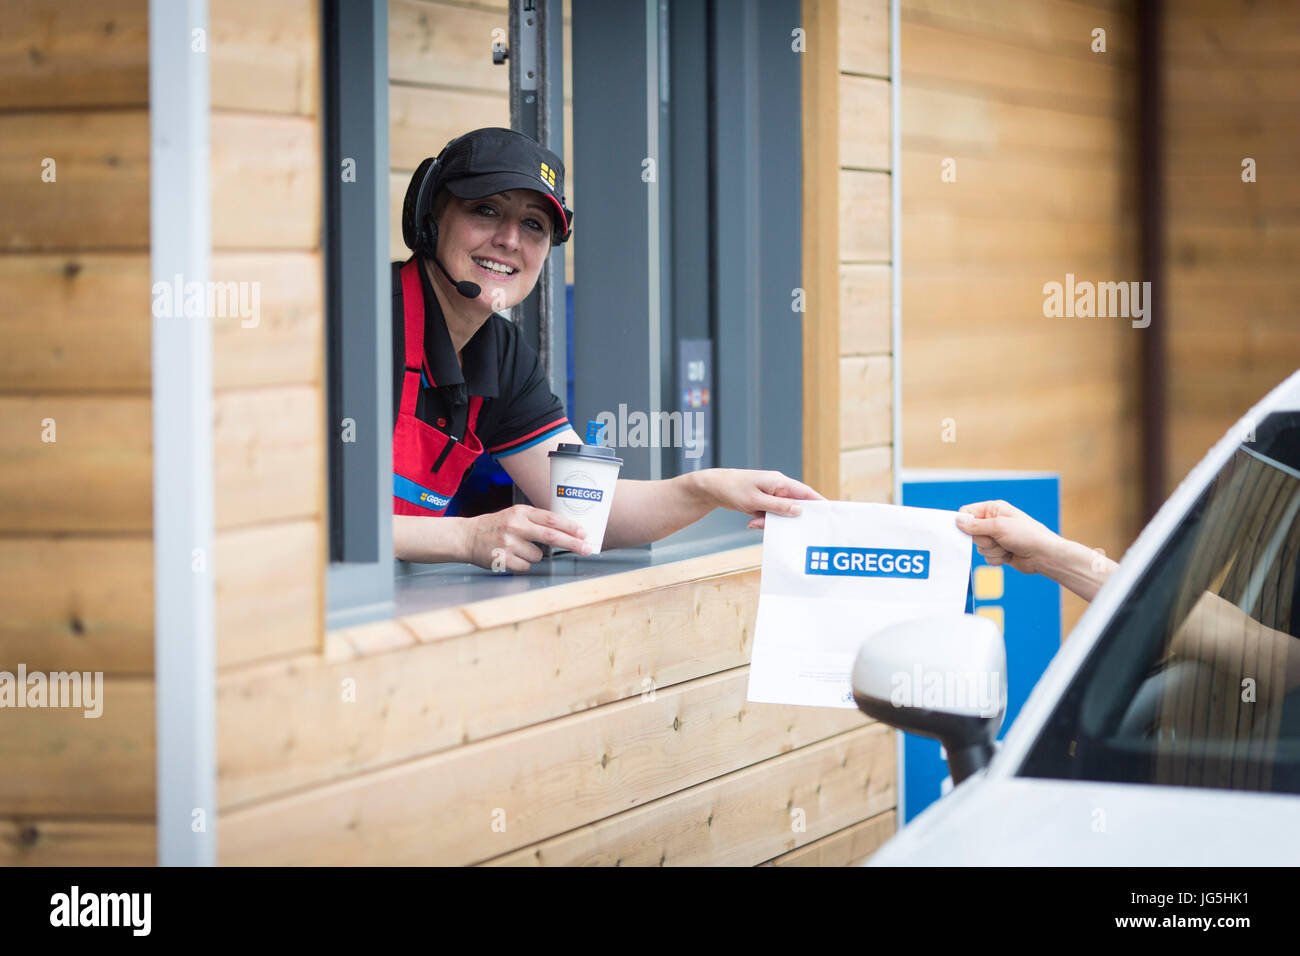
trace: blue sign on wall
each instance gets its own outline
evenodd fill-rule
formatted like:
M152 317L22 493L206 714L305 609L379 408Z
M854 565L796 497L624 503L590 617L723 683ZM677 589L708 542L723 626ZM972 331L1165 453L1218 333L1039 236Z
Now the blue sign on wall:
M990 617L1002 627L1006 648L1007 670L1007 712L998 739L1004 735L1060 645L1062 619L1060 586L1042 575L1025 575L1008 566L989 566L972 546L972 580L967 599L967 611ZM1059 533L1060 524L1060 481L1056 474L905 469L902 475L902 503L908 506L956 510L967 503L1003 499ZM938 740L904 733L902 775L903 823L907 823L950 788L949 771Z

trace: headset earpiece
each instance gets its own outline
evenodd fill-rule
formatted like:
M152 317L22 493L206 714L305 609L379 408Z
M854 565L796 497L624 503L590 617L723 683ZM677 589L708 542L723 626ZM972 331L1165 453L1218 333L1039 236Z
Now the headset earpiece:
M439 163L439 158L427 158L420 164L412 178L404 198L402 216L402 227L404 243L419 257L432 256L436 240L436 225L432 224L430 216Z
M572 210L568 207L563 198L561 198L561 206L565 220L567 224L567 230L562 237L557 234L553 237L553 245L559 245L567 242L572 235L574 214Z

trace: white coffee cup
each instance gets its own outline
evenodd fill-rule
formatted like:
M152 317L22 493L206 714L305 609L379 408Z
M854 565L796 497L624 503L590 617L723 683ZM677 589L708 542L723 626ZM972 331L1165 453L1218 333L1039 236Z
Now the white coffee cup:
M594 555L600 553L617 480L623 461L614 455L614 449L607 446L560 443L556 450L550 452L551 510L572 519L586 530L585 541L592 546Z

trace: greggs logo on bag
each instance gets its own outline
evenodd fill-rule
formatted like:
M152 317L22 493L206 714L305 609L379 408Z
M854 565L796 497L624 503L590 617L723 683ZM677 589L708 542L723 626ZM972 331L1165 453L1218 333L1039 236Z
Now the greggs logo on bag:
M579 499L598 502L603 499L603 490L570 485L557 485L556 493L559 498Z
M920 579L929 578L930 552L925 550L910 550L811 546L807 548L805 573L813 575L881 577Z

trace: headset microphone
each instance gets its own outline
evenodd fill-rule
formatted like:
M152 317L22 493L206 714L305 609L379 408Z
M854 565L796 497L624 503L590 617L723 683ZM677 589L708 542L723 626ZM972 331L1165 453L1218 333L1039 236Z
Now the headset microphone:
M459 281L454 278L441 262L436 253L436 247L438 232L436 224L431 222L428 227L431 240L430 258L460 295L468 299L477 299L482 291L479 285L469 281Z
M482 291L480 286L470 281L458 281L453 278L449 272L443 265L437 256L435 255L432 260L455 288L459 294L468 299L474 299L478 298Z

